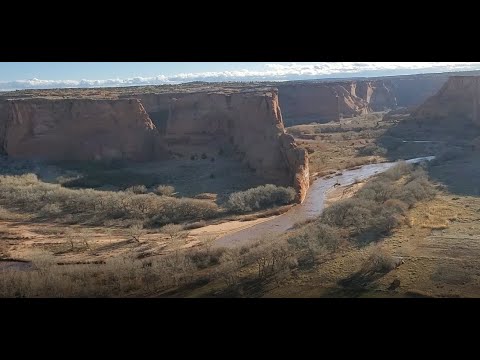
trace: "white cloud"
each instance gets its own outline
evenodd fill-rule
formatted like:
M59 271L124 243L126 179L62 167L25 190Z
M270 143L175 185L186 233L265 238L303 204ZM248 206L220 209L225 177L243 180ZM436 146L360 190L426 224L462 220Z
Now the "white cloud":
M378 76L405 73L434 72L474 70L480 69L480 63L468 62L317 62L315 63L273 63L265 64L262 70L241 69L230 71L190 73L181 73L170 76L160 75L152 77L141 77L94 80L89 79L73 80L50 80L36 79L9 81L0 81L0 90L64 88L69 87L73 88L110 87L123 86L172 84L193 81L252 81L261 80L274 81L331 77L360 76Z

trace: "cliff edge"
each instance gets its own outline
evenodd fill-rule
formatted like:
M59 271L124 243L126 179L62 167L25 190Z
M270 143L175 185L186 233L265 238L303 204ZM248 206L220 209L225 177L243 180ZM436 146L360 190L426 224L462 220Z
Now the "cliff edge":
M475 124L480 125L479 103L480 99L480 76L452 76L435 95L431 97L412 114L415 118L421 118L438 119L450 117L462 117L470 119Z
M206 88L201 91L179 91L151 93L131 91L127 94L109 93L91 98L76 98L72 95L61 99L61 94L45 92L49 96L41 97L42 91L35 92L36 96L22 97L17 94L0 98L0 151L10 157L47 160L109 160L116 159L136 161L145 161L181 158L188 159L194 154L220 155L227 154L237 161L241 161L266 182L287 186L294 186L297 192L297 201L302 202L308 188L308 156L305 150L298 148L292 138L286 135L276 89L262 87L246 88Z

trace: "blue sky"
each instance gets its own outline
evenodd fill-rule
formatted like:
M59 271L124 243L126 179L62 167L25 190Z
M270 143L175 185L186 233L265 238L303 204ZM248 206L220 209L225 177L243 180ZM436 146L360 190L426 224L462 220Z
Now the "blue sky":
M0 90L10 90L36 88L86 87L119 86L158 84L172 84L193 81L253 81L257 80L280 81L288 80L362 76L378 76L433 72L480 70L480 63L444 62L311 62L307 63L299 62L293 63L271 62L239 62L235 63L203 62L165 62L161 63L145 62L126 62L54 63L50 62L38 63L14 63L2 62L0 66Z
M0 64L0 81L10 81L32 79L58 80L71 79L75 80L86 79L101 79L122 78L145 77L153 77L160 74L167 75L174 75L180 73L193 73L233 70L237 69L246 68L256 70L261 69L263 63L226 63L204 62L162 62L77 62L18 62L14 63L4 62Z

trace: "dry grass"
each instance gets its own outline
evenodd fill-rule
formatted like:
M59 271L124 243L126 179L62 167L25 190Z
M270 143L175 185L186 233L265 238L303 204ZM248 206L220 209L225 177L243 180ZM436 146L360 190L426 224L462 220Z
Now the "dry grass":
M310 171L312 175L316 173L326 174L332 171L350 168L357 166L384 161L386 153L384 149L374 144L375 140L383 135L387 128L393 124L392 122L383 120L383 113L375 113L364 116L323 124L299 125L287 128L287 132L296 137L296 142L308 151Z
M11 220L15 221L22 220L28 220L28 216L14 212L4 208L5 207L0 206L0 220Z
M137 187L124 192L101 191L89 189L74 190L65 188L58 184L53 184L42 182L33 173L19 176L0 176L0 201L3 207L20 212L32 214L41 219L61 220L65 222L74 223L104 224L108 221L110 226L112 221L120 225L127 226L140 221L147 226L156 226L174 222L211 218L219 215L221 211L216 204L209 201L185 198L180 199L152 194L138 194L143 191L145 187Z
M425 229L436 230L443 230L449 227L451 222L456 220L459 216L457 211L453 210L452 207L447 205L443 203L432 203L432 205L425 211L421 213L413 212L409 217L409 225L412 227L420 227Z
M161 289L185 284L194 280L196 267L191 259L184 254L175 254L154 259L140 260L129 257L109 259L103 264L67 265L59 266L54 257L46 253L38 252L31 258L35 269L31 271L3 271L0 283L0 297L114 297L140 292L144 294Z
M294 201L296 193L294 189L290 187L288 188L268 184L240 192L232 193L229 197L225 205L228 210L234 213L244 213L275 206L288 204Z
M385 249L379 246L374 246L372 250L370 255L362 267L362 271L365 273L377 273L375 272L385 273L390 271L396 268L401 262L401 260L393 256Z

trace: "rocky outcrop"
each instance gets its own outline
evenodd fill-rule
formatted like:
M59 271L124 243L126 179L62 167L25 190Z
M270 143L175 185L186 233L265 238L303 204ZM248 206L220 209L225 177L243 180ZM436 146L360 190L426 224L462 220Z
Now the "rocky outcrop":
M449 74L441 73L439 74L422 74L390 77L385 79L390 85L391 90L395 96L397 101L397 105L401 107L415 107L423 103L431 96L437 93L449 78Z
M480 102L480 76L452 76L437 93L437 94L431 97L412 114L415 118L439 119L452 117L452 119L459 118L468 118L476 124L480 126L479 100Z
M139 161L163 159L167 157L189 159L194 153L214 159L221 154L242 162L267 182L287 186L294 186L297 191L297 201L302 202L309 186L308 159L306 151L298 148L291 137L286 135L276 89L259 87L230 89L226 87L199 91L180 91L149 93L131 91L127 94L109 93L109 99L81 99L72 97L63 99L58 96L47 98L13 98L0 100L0 143L2 151L11 157L53 160L100 160L119 159Z
M233 152L238 160L242 161L266 181L282 185L294 186L297 191L299 202L303 201L309 185L308 178L308 158L305 150L296 147L295 143L285 133L278 97L278 92L274 89L256 89L233 92L149 94L128 95L136 97L142 102L171 152L188 156L194 151L203 152L208 156L229 152Z
M299 148L295 142L293 136L285 133L281 135L280 139L281 141L281 150L288 165L290 175L293 179L294 186L297 191L297 201L301 202L305 199L309 185L309 168L308 155L305 149Z
M398 104L397 103L397 99L392 87L391 83L386 81L380 80L378 81L368 81L358 82L359 89L366 88L367 90L357 94L367 103L370 111L382 111L396 108ZM366 92L367 96L362 95Z
M367 110L364 102L356 96L352 96L350 92L344 87L340 85L302 82L303 83L290 83L278 85L280 101L285 119L286 125L290 125L315 121L325 121L338 120L343 116L350 117L366 113Z
M0 102L0 142L3 152L14 158L24 158L50 160L104 160L115 159L138 160L148 160L155 156L157 151L155 143L156 129L139 100L134 99L124 100L96 100L82 99L68 100L29 99L25 100L9 100Z
M282 84L278 84L279 94L286 123L288 125L304 123L311 121L328 121L357 116L366 114L373 111L380 111L397 107L396 99L388 84L382 81L346 81L344 82L291 82Z

